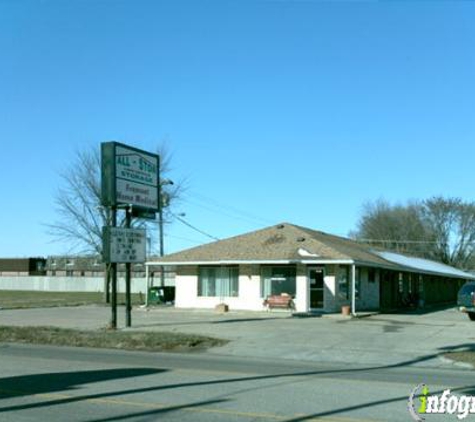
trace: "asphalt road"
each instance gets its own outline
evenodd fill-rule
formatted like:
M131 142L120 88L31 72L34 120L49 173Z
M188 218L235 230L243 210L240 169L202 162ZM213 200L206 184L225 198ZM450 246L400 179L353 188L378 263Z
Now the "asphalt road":
M474 371L454 368L429 368L400 365L375 366L221 356L210 354L166 354L0 344L0 421L84 421L92 422L121 421L243 421L296 421L322 420L339 422L372 421L410 421L407 405L408 396L415 386L423 382L429 386L431 395L449 387L458 394L475 394L475 378ZM426 420L457 420L456 415L430 416Z
M208 310L190 310L159 307L152 310L134 309L132 330L149 331L167 331L206 335L231 340L226 346L210 349L208 353L241 357L257 357L270 360L283 358L291 360L348 364L359 363L367 366L405 364L428 367L449 367L450 363L440 357L444 352L456 350L474 350L474 323L454 308L427 312L404 314L384 314L355 319L342 317L336 314L310 318L292 317L288 312L232 312L221 314ZM44 325L58 327L96 330L107 325L110 315L110 308L97 306L13 310L0 310L1 325L32 326ZM119 322L124 323L124 307L119 307Z

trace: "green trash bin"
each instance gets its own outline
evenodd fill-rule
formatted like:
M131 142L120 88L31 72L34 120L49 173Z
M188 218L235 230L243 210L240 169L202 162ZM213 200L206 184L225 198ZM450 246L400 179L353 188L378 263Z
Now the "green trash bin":
M148 293L148 303L151 304L158 304L162 302L162 295L161 288L159 287L150 287Z

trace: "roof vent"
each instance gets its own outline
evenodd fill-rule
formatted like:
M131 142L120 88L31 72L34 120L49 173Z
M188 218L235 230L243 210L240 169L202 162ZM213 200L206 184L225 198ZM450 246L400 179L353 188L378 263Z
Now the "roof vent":
M285 227L284 224L280 224L275 227L278 229L283 229Z
M319 257L319 255L311 252L303 248L299 248L297 252L302 257L309 257L307 258L314 257Z
M306 240L305 237L298 237L297 240L297 242L304 242Z

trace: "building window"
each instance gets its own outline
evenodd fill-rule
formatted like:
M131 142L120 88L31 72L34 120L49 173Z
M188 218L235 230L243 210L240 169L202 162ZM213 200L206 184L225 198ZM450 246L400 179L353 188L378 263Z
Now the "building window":
M295 298L296 290L296 266L263 266L261 272L261 297L265 298L271 295L278 295L287 294Z
M74 275L74 274L73 270L66 270L66 276L69 277L73 277Z
M239 268L236 266L225 266L215 267L209 266L211 267L199 267L198 288L198 296L205 297L238 297L239 273Z
M340 299L347 300L349 299L349 284L348 267L346 266L339 266L338 269L337 274L338 294Z

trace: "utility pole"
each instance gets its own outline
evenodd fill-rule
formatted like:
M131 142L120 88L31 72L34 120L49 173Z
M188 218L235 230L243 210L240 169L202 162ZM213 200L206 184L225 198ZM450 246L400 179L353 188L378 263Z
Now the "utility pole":
M163 208L165 205L165 198L167 197L163 192L163 185L172 185L175 183L169 179L164 179L159 181L158 187L159 191L159 210L158 208L159 216L159 253L160 257L164 257L164 235L163 228L164 224L163 217ZM162 264L160 267L160 285L162 288L165 284L164 270L164 266Z

